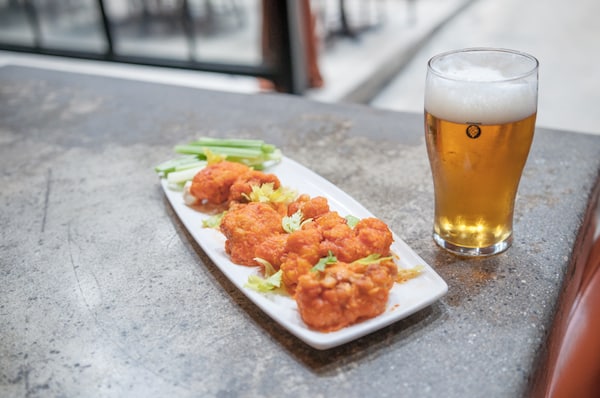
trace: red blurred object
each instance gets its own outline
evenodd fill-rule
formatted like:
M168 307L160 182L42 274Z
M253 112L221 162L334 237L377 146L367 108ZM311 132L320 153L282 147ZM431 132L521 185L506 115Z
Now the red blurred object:
M595 197L574 250L575 259L565 278L565 285L543 356L532 384L531 397L558 398L593 398L600 397L600 233L600 214L599 189L597 187Z

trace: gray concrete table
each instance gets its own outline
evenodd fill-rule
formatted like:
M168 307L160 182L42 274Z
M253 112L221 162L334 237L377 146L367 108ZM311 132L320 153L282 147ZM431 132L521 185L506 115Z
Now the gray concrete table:
M0 395L4 397L36 396L177 397L246 397L265 396L358 397L373 396L516 397L525 392L549 330L563 280L578 253L581 227L597 181L600 167L600 137L538 128L517 201L514 246L504 254L482 260L465 260L443 252L431 240L433 195L422 127L422 115L397 113L350 105L326 105L288 96L231 94L6 65L0 69ZM449 283L449 293L441 300L400 322L353 342L331 350L317 351L303 344L258 309L224 277L185 230L167 202L151 167L173 156L172 146L200 135L262 138L279 146L286 154L333 182L383 219Z

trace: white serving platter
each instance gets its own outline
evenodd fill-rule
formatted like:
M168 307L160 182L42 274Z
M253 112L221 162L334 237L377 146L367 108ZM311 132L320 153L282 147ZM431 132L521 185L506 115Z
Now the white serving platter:
M217 230L202 227L202 221L210 216L184 204L182 192L169 189L166 180L162 178L161 183L167 198L186 229L226 277L255 304L275 321L305 343L319 350L329 349L357 339L396 322L430 305L446 294L448 287L445 281L401 239L394 232L394 242L391 250L399 257L396 261L399 268L412 268L416 266L423 266L423 272L417 277L401 284L396 283L391 291L385 312L378 316L337 331L324 333L310 329L302 320L297 309L296 303L291 297L273 293L260 293L245 286L249 276L258 273L258 268L237 265L231 262L224 249L225 237ZM308 193L311 197L322 196L328 199L331 210L337 211L341 216L352 215L359 218L374 217L369 211L354 199L325 179L293 160L283 156L283 161L265 171L278 175L282 184L301 193Z

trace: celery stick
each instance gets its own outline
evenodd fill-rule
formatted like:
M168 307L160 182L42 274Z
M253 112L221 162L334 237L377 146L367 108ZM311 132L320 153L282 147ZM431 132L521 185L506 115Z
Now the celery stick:
M193 179L196 174L206 166L204 165L192 168L179 171L175 171L168 174L167 178L167 182L171 185L171 184L178 185L182 185L186 182Z
M185 156L173 159L161 163L155 167L155 172L162 174L166 176L169 173L183 167L191 167L199 161L197 156Z
M206 137L202 137L197 140L189 143L188 145L198 146L213 147L242 148L252 149L266 153L272 153L277 149L275 145L265 143L263 140L251 139L221 139Z
M268 144L264 143L261 147L261 150L266 153L272 153L276 151L277 150L276 146L272 144Z
M228 157L251 158L258 158L262 156L262 151L256 149L235 147L217 146L184 145L176 145L174 149L176 153L187 154L194 154L199 156L199 158L205 157L205 150L209 150L214 153L225 155Z
M177 172L193 168L202 168L206 166L208 162L201 160L197 160L194 162L186 163L176 166L174 171Z
M222 156L229 161L237 162L245 164L257 170L261 170L281 161L282 157L281 151L274 145L265 143L263 140L251 139L226 139L206 137L202 137L197 140L187 144L175 146L174 151L184 156L161 163L155 167L155 172L163 177L168 177L172 174L199 167L205 165L208 151L216 155ZM176 173L172 179L180 179Z
M207 137L201 137L195 141L189 143L189 145L208 146L234 147L241 148L253 148L260 149L264 143L264 140L250 139L223 139Z

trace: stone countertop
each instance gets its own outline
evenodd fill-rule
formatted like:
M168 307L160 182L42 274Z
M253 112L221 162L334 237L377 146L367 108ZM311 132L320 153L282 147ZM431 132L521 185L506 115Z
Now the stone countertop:
M287 95L241 95L6 65L0 69L0 275L0 393L3 397L40 396L188 397L326 396L515 397L524 394L547 335L565 276L578 253L578 238L600 171L600 137L539 128L522 178L515 213L515 242L508 252L486 259L462 259L442 251L432 242L433 192L420 115L383 111L362 106L322 104ZM301 342L265 315L225 278L186 231L166 200L152 166L173 156L172 147L201 135L262 138L278 146L287 155L339 186L383 220L449 283L448 295L419 312L384 329L332 350L318 351Z

